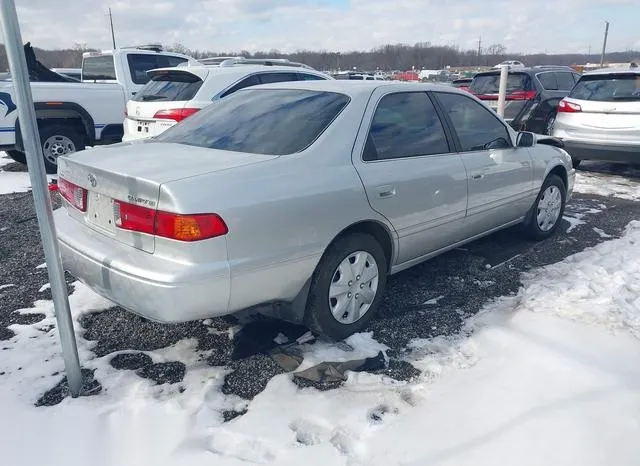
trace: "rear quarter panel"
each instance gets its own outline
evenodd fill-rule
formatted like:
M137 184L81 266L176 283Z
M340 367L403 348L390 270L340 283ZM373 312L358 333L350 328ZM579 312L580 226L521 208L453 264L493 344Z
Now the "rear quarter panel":
M563 149L539 143L529 149L533 159L534 167L534 189L539 190L546 178L553 169L560 166L564 169L568 177L574 172L569 154ZM568 188L572 188L572 182Z

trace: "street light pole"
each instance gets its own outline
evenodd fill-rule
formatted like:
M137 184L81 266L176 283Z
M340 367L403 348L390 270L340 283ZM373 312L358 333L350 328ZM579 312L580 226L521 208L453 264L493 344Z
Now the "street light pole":
M110 23L112 39L113 47L114 51L116 48L116 44L114 30L112 15L111 8L108 9L109 13Z
M606 47L608 35L609 25L609 21L605 21L605 30L603 44L601 57L600 66L603 67L604 65L605 59Z
M24 147L31 184L37 218L50 282L58 328L69 388L73 397L79 396L82 388L82 377L68 297L56 234L48 188L43 156L30 84L29 77L14 0L0 0L0 19L4 33L5 46L14 88L22 139Z

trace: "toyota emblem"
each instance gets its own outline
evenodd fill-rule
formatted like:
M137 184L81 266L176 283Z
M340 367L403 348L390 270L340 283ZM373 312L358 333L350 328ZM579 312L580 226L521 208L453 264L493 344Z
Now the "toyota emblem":
M93 188L95 188L97 185L97 181L96 177L92 174L90 173L88 176L88 180Z

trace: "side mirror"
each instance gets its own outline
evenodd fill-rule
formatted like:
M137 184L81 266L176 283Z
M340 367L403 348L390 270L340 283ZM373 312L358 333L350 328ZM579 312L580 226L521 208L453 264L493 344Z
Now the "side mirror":
M519 132L517 136L516 142L516 146L519 147L531 147L533 146L535 142L535 138L533 133L529 132Z

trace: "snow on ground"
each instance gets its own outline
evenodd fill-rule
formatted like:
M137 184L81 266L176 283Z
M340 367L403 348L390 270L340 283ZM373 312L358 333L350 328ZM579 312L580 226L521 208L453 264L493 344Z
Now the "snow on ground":
M2 167L14 162L13 160L8 157L2 152L0 152L0 195L14 193L27 192L31 190L31 184L28 172L15 172L2 170ZM48 175L47 178L49 182L56 177L53 175Z
M613 167L621 173L613 175L602 173L596 171L578 170L575 184L574 191L578 193L599 195L606 197L616 197L629 200L640 200L640 183L638 183L638 177L640 177L640 170L622 165L613 165ZM600 165L596 164L590 165L585 163L586 168L594 167L599 169Z
M352 373L343 387L326 392L296 387L288 373L274 377L263 392L249 402L220 393L226 369L207 366L193 340L183 340L170 347L146 353L156 362L181 360L188 368L182 384L154 385L131 372L113 369L108 362L114 355L96 358L76 321L80 358L102 384L104 390L96 396L64 400L59 406L34 408L37 399L60 380L63 367L51 301L39 301L22 313L42 313L47 317L34 325L11 325L16 337L2 343L0 366L0 434L3 463L20 466L50 463L52 458L63 458L66 465L102 464L107 465L245 465L250 462L284 465L496 465L636 465L640 450L640 292L640 221L631 222L622 238L610 240L549 266L525 274L519 294L488 303L479 314L469 319L460 335L411 341L407 359L423 372L419 379L407 383L365 373ZM321 361L336 361L372 356L384 348L368 333L351 336L347 345L319 343L303 345L303 369ZM77 283L70 299L74 316L110 307L110 303ZM224 409L249 410L246 414L224 424L220 413Z

